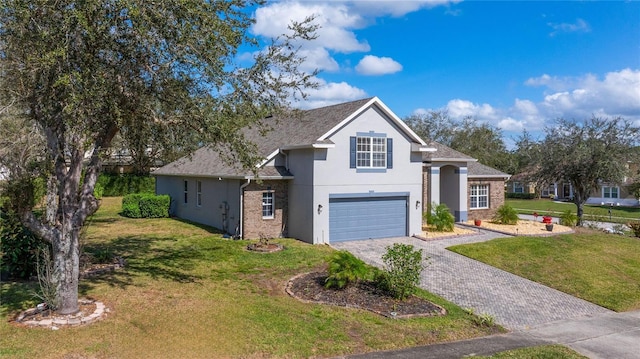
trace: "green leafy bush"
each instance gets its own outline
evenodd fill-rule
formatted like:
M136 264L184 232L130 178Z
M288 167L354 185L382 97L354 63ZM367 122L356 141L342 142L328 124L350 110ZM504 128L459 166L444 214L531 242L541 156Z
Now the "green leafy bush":
M496 223L508 225L513 225L517 224L519 218L517 211L510 206L505 204L498 208L492 220Z
M438 204L432 203L428 208L427 212L424 215L426 220L429 225L434 225L437 231L446 231L450 232L453 231L454 227L455 218L450 212L448 207L443 203Z
M95 187L94 188L94 195L96 199L101 199L103 196L104 192L104 188L100 183L96 183Z
M329 275L326 279L324 287L341 289L352 283L365 279L368 277L370 271L368 266L361 260L357 258L348 251L342 250L333 254L328 261L328 271Z
M122 215L131 218L161 218L169 216L170 197L167 195L157 195L145 193L133 194L123 197L122 204Z
M405 299L414 293L419 283L421 273L424 269L423 257L422 250L414 250L414 246L400 243L396 243L389 247L382 258L385 265L385 270L376 274L376 283L383 289L387 291L396 298L401 300Z
M573 211L569 209L561 213L560 220L560 224L565 226L574 227L577 223L578 218L577 215L572 212Z
M155 193L155 178L150 176L145 176L130 174L101 174L98 178L96 186L100 185L103 189L103 194L105 197L124 196L128 194L141 193Z
M629 228L630 227L634 234L634 236L640 238L640 221L636 221L638 222L632 222L628 223Z
M22 225L18 216L15 212L5 209L0 212L0 247L1 263L0 270L11 278L22 279L27 279L36 274L37 252L38 248L45 243L37 237L30 231Z

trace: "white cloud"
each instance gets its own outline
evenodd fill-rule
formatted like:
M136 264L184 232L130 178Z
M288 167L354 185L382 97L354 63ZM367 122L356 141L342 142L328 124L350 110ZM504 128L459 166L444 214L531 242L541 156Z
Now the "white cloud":
M372 50L366 39L359 39L355 31L371 25L375 23L376 18L388 16L401 16L417 10L458 2L460 0L419 0L399 1L381 0L351 1L339 0L311 1L299 0L290 1L267 2L265 6L257 8L255 14L256 21L251 30L255 35L267 38L274 38L286 33L292 34L288 27L293 21L301 22L310 16L314 16L314 23L319 26L316 32L317 38L311 41L302 41L297 44L301 49L300 54L306 58L301 68L305 70L339 71L343 65L347 71L351 70L348 63L340 64L335 60L334 55L340 53L345 54L362 52L366 53ZM390 59L391 69L399 72L400 65L396 62ZM363 74L377 74L367 72L368 66L364 66ZM387 69L384 73L389 73Z
M395 17L399 17L411 12L427 8L431 8L452 3L457 3L462 0L394 0L368 0L366 1L348 1L359 13L376 16L384 16L389 15Z
M365 21L358 13L352 13L345 4L332 4L317 2L310 3L292 2L275 2L256 9L256 22L252 28L253 33L257 35L271 38L279 36L284 33L292 33L288 28L292 21L301 22L309 16L315 16L314 23L320 26L317 32L318 38L309 42L304 42L300 44L305 49L322 48L333 51L345 53L370 51L370 47L366 41L359 41L352 30L364 27Z
M566 90L548 93L537 107L549 117L582 118L589 117L594 114L606 117L613 117L620 116L634 120L640 118L640 70L633 70L628 68L615 72L609 72L601 79L591 73L579 78L567 79L561 82L574 86L565 86ZM556 84L552 84L552 89L562 88Z
M379 57L371 55L366 55L358 64L355 68L358 73L365 75L379 75L390 74L398 72L402 70L402 65L391 58L387 57Z
M515 99L513 105L507 108L499 108L486 103L480 104L462 99L455 99L448 102L445 108L454 119L461 119L467 116L472 116L479 120L500 128L504 131L513 135L518 135L525 129L530 132L541 131L550 121L560 118L581 120L596 116L606 118L622 117L640 127L640 70L624 69L607 73L601 78L593 74L588 74L578 77L558 77L545 74L539 77L528 79L524 84L543 88L542 100L536 102L529 99ZM417 109L413 113L425 113L431 111L426 109Z
M455 99L448 102L446 109L452 117L460 119L469 116L477 118L478 120L490 122L499 118L499 116L495 109L490 104L475 104L470 101L458 99Z
M352 86L345 82L327 82L321 79L317 80L319 87L316 89L311 89L307 91L308 97L306 101L300 103L300 107L306 109L315 108L361 99L367 97L367 93L362 89Z
M590 26L585 20L578 18L575 23L548 23L548 26L555 30L549 34L553 37L559 33L582 32L590 32L591 30Z

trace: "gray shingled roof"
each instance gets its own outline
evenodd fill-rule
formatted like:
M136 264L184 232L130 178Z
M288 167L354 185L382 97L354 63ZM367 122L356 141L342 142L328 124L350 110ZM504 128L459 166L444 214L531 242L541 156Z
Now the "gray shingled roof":
M434 161L467 161L468 176L472 178L509 178L510 175L488 166L482 164L472 157L451 148L447 146L434 141L430 141L427 146L436 148L437 152L427 152L423 153L423 161L431 162Z
M315 144L330 144L328 140L318 141L319 138L367 103L371 98L364 99L310 110L294 112L291 116L283 118L270 117L262 122L271 130L261 135L259 126L254 126L245 130L246 139L258 145L259 154L265 158L278 149L287 146L303 146ZM203 147L192 154L171 163L153 172L154 175L193 176L205 176L243 178L252 174L237 165L225 163L217 152L207 147ZM264 167L258 172L261 178L284 176L292 176L285 169L276 170L272 167Z
M438 161L447 160L470 161L476 161L476 159L465 154L455 150L447 146L434 141L428 143L429 148L430 147L436 148L437 152L423 152L423 161Z
M468 174L468 178L502 178L509 179L510 175L488 166L482 164L478 162L467 162Z

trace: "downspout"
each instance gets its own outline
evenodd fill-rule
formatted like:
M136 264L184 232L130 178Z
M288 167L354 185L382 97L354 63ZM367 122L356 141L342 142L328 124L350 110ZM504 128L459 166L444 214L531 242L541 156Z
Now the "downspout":
M243 239L243 213L244 207L243 209L244 195L244 189L251 183L251 179L247 179L247 182L241 185L240 188L240 207L239 205L240 211L239 226L238 230L238 234L240 239Z

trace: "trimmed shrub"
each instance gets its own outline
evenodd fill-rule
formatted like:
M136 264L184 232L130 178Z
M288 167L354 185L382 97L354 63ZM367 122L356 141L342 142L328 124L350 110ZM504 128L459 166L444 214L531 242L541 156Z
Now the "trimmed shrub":
M134 194L123 196L122 205L122 210L121 214L126 217L133 218L161 218L169 216L170 197L167 195L157 195L145 193Z
M333 254L328 261L328 271L329 275L326 279L325 284L325 288L334 288L341 289L352 283L355 283L360 280L366 279L369 274L369 267L361 260L357 258L348 251L342 250Z
M103 196L108 197L123 196L136 193L155 193L155 178L150 176L145 176L130 174L103 174L98 177L96 188L100 185L103 189Z
M571 211L573 210L566 210L561 214L560 219L560 224L566 226L572 227L576 226L578 217L576 217L578 216Z
M536 198L536 194L534 193L518 193L508 192L505 194L506 198L517 199L534 199Z
M385 265L385 270L376 275L376 281L379 286L396 298L402 300L414 294L419 283L421 273L424 269L422 250L414 250L414 246L400 243L396 243L389 247L382 258Z
M508 225L513 225L517 224L519 218L517 211L510 206L505 204L498 208L492 220L496 223Z
M448 207L443 203L437 205L433 202L429 207L427 212L424 214L425 220L426 218L428 224L435 226L437 231L445 231L449 232L453 231L454 227L455 218L450 212Z

